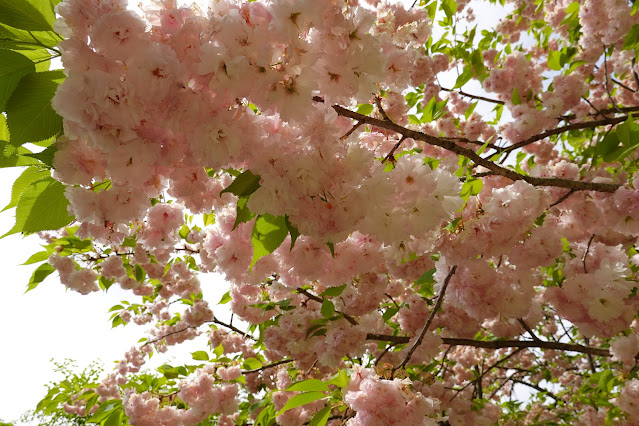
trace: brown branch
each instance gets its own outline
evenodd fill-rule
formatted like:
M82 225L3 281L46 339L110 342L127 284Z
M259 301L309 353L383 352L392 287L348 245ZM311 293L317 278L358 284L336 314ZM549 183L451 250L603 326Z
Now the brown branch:
M324 299L315 295L300 287L296 288L296 290L299 293L304 295L310 299L315 301L319 303L323 303ZM351 316L347 314L337 310L334 311L337 313L343 315L344 319L345 319L350 323L353 325L358 325L358 322Z
M256 339L252 336L236 327L230 324L227 324L219 320L214 316L212 321L206 321L206 323L212 323L220 325L225 327L237 333L242 335L246 338L248 338L255 341Z
M595 113L587 114L590 116L598 116L602 115L604 116L608 114L620 112L624 113L639 112L639 106L633 106L631 107L619 107L616 109L611 108L607 109L599 110ZM558 117L558 120L563 120L567 121L572 120L576 118L576 114L570 114Z
M390 159L392 158L392 162L396 161L394 160L394 154L399 147L406 138L407 137L403 136L400 139L394 146L388 154L382 161L382 163L384 163Z
M393 373L399 369L404 368L416 350L421 344L434 318L442 304L445 293L449 283L457 268L455 264L450 270L443 283L435 304L428 317L418 337L400 364L393 369Z
M587 257L589 253L592 242L595 236L595 234L593 234L590 238L588 242L587 247L583 256L582 259L584 274L588 274L586 264Z
M381 99L379 96L375 96L374 99L376 105L379 112L382 117L383 120L389 122L393 122L387 114L383 108L381 104Z
M611 81L620 86L626 90L632 92L632 93L636 93L636 90L635 90L624 84L618 80L612 77L611 76Z
M358 121L348 132L341 137L340 138L342 141L346 139L356 130L363 124L362 122Z
M168 333L167 334L156 339L145 342L142 346L143 347L148 346L146 345L152 344L165 339L166 337L183 332L191 328L196 328L196 326L190 325L181 329Z
M516 378L511 378L510 380L515 383L518 383L529 387L545 394L556 401L559 401L559 398L551 392L535 384L527 382L524 381Z
M572 130L578 130L597 127L605 125L615 125L628 119L627 115L623 116L610 118L605 118L598 120L574 123L564 126L543 132L537 135L535 135L523 141L518 142L510 146L503 148L502 152L509 152L538 141L550 136L557 135Z
M564 201L574 193L576 192L575 190L571 189L565 194L556 201L549 206L549 208L553 207L563 202Z
M504 101L493 99L490 98L477 95L470 94L465 92L461 90L455 91L457 90L441 87L439 88L443 91L450 92L456 92L463 96L492 103L497 104L504 105L505 103Z
M518 318L517 320L524 329L524 330L528 332L533 339L533 340L537 341L541 341L536 335L533 331L522 318Z
M609 350L591 347L578 344L573 344L549 341L517 340L482 341L463 338L452 338L442 337L443 345L458 346L467 346L488 349L517 348L537 348L551 350L568 351L607 357L611 356ZM397 344L405 344L410 342L411 338L406 336L395 336L372 333L368 333L365 340L385 341Z
M240 373L244 374L248 374L255 373L271 368L281 365L293 362L295 360L291 359L287 359L289 360L281 360L271 364L265 365L259 368L251 370L245 370Z
M498 165L487 159L482 158L470 149L461 147L448 140L429 135L421 132L405 128L395 123L360 114L335 104L334 109L339 115L399 133L407 138L422 141L431 145L440 147L447 150L468 158L477 164L483 166L495 174L506 177L514 181L523 180L535 186L548 186L569 188L578 191L584 190L613 193L621 186L614 184L587 182L556 178L541 178L524 175L507 168ZM624 116L613 119L600 120L604 122L598 124L613 124L623 121L628 118ZM547 133L557 134L561 132L556 129ZM574 128L585 123L575 123ZM591 122L586 127L593 126L595 122ZM514 150L513 145L505 149ZM316 102L323 99L315 97ZM543 136L536 140L542 139L547 136Z

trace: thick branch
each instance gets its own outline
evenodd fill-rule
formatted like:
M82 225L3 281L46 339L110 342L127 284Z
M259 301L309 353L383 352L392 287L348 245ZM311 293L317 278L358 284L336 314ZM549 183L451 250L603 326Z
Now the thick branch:
M609 350L574 344L546 341L510 340L488 341L483 341L461 338L449 338L443 337L443 344L453 346L468 346L489 349L514 348L538 348L552 350L569 351L607 357L611 356ZM384 341L391 342L397 344L405 344L411 341L410 337L404 336L397 336L369 333L365 336L367 340Z
M438 146L447 150L468 158L478 165L485 167L496 175L504 176L514 181L523 180L535 186L547 186L569 188L577 191L586 190L611 193L616 191L620 186L615 184L587 182L556 178L542 178L523 175L512 170L498 165L487 159L482 158L471 149L461 147L453 142L417 131L411 130L389 121L379 119L354 112L338 105L333 105L334 109L339 115L392 131L400 134L404 137L422 141L434 146ZM623 121L628 118L624 116L613 119L599 120L605 122L600 124L611 124ZM320 98L315 97L315 101L324 101ZM595 122L591 122L586 127L593 126ZM582 125L585 123L575 123L575 125ZM556 128L555 133L561 133ZM511 145L508 149L514 149Z

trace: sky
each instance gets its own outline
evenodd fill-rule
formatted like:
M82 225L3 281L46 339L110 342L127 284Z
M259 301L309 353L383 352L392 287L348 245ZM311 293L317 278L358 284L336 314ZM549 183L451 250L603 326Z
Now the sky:
M62 379L54 374L51 359L61 361L66 358L74 359L80 370L96 359L102 360L106 371L110 371L113 362L122 358L124 353L142 337L147 327L130 324L125 327L111 328L108 309L127 297L127 293L114 286L106 293L99 292L84 296L66 289L59 281L57 273L52 274L36 289L25 294L26 286L33 271L38 265L21 265L34 253L40 251L40 241L35 235L24 238L20 235L12 235L0 240L0 266L4 275L0 282L0 313L2 320L0 327L0 364L2 368L2 385L0 389L0 421L16 421L25 411L35 408L37 403L46 393L45 385L49 382ZM200 276L205 296L218 318L228 321L231 313L216 304L229 287L219 275L209 274ZM473 8L477 17L478 33L483 29L492 27L503 14L502 9L488 4L482 4ZM23 172L21 168L0 168L0 209L9 202L12 182ZM183 362L190 360L188 352L202 349L206 342L202 339L183 345L174 352L187 355ZM10 229L14 222L14 209L0 213L0 235ZM155 356L146 367L158 366L172 359L170 355ZM471 81L463 89L471 93L482 94L479 82ZM441 82L444 87L453 87L456 76L452 74ZM442 33L435 25L434 37ZM413 0L401 0L406 4L411 5Z

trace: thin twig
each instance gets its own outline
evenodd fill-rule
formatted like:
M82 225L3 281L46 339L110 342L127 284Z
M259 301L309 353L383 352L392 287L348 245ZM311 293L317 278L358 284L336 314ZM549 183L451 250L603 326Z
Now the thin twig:
M363 124L362 122L358 121L348 132L341 137L340 138L341 142L342 141L346 139L357 129Z
M299 293L304 295L310 299L315 301L319 303L323 303L324 299L311 293L308 291L300 287L299 287L295 289ZM342 315L347 321L353 325L358 325L358 322L351 316L347 314L337 310L335 310L335 312Z
M518 318L517 320L524 329L524 330L528 332L533 339L533 340L537 341L541 341L536 335L533 331L522 318Z
M592 242L595 236L595 234L593 234L589 240L587 246L587 247L583 256L582 259L584 274L585 274L589 273L587 271L586 262Z
M511 381L527 386L540 392L542 392L548 396L556 401L559 401L559 398L551 392L535 384L523 381L523 380L515 378L516 379L511 379Z
M394 146L388 154L382 161L382 163L385 163L388 159L392 158L393 159L392 162L394 162L394 154L399 147L406 138L405 136L402 136L400 139Z
M398 370L404 368L416 350L421 344L437 312L441 307L446 290L451 279L457 268L455 264L450 270L443 283L436 301L435 305L431 311L418 337L400 364L393 369L393 373Z
M271 368L281 365L293 362L295 360L291 359L287 359L289 360L281 360L271 364L265 365L259 368L251 370L245 370L240 373L244 374L248 374L255 373Z
M576 192L575 190L571 189L568 192L561 197L555 202L550 205L549 208L553 207L563 202L564 201L574 193Z
M493 99L486 97L467 93L461 90L455 91L457 90L441 87L439 88L443 91L450 92L456 92L463 96L492 103L497 104L504 105L505 103L504 101Z
M384 121L392 122L394 123L387 114L383 108L381 104L381 99L379 96L375 96L374 99L376 105L378 110Z
M219 320L218 320L214 315L213 320L205 322L208 323L212 323L220 325L225 327L235 332L244 336L245 337L255 341L257 339L246 332L230 324L225 323Z

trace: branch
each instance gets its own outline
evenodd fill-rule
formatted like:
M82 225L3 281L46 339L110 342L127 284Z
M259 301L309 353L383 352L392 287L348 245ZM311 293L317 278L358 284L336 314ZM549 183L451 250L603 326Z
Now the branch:
M240 373L244 374L248 374L255 373L271 368L284 364L290 363L294 361L293 359L289 359L287 360L282 360L275 362L271 364L265 365L259 368L251 370L245 370Z
M165 339L166 337L183 332L191 328L196 328L196 326L190 325L178 330L176 330L158 338L145 342L142 346L143 347L148 346L146 345L152 344Z
M310 299L315 301L319 303L323 303L324 299L315 295L300 287L296 288L297 292L306 296ZM350 323L353 325L358 325L358 323L354 318L347 314L337 310L334 311L337 313L343 315L344 319L345 319Z
M522 380L514 378L509 379L514 383L518 383L529 387L545 394L556 401L560 400L559 399L558 397L551 392L537 385L532 383L526 382Z
M607 357L611 356L609 350L580 345L549 341L517 340L482 341L463 338L452 338L442 337L443 344L453 346L466 346L489 349L514 348L537 348L549 350L553 350L568 351ZM404 336L395 336L372 333L368 333L365 340L385 341L397 344L405 344L410 342L410 337Z
M242 335L246 338L248 338L255 341L256 339L252 336L245 332L230 324L225 323L219 320L218 320L214 315L213 320L205 322L208 323L214 323L225 327L237 333Z
M586 264L587 257L589 253L592 242L595 236L593 233L588 242L587 247L582 258L582 259L584 274L588 274Z
M462 90L456 91L454 89L450 89L442 87L439 88L443 91L450 92L456 92L463 96L492 103L497 104L503 105L506 103L503 101L489 98L477 95L470 94L463 91Z
M393 374L396 370L404 368L416 350L421 344L437 312L440 308L442 304L445 292L452 277L456 270L457 266L455 264L449 272L445 279L436 301L435 305L431 311L428 318L419 335L419 336L410 349L401 363L393 369Z
M522 318L518 318L517 320L524 329L524 330L528 332L533 339L533 340L537 341L541 341L540 340L535 334L533 331Z
M470 149L462 147L448 140L405 128L395 123L360 114L335 104L334 109L339 115L392 131L415 140L419 140L431 145L440 147L447 150L468 158L477 164L483 166L495 174L506 177L514 181L523 180L535 186L547 186L568 188L577 191L586 190L613 193L621 186L615 184L587 182L556 178L541 178L524 175L498 165L487 159L483 158ZM578 123L563 127L584 128L578 126L593 127L597 125L618 123L625 120L628 116L618 117L619 118L600 120L600 122ZM556 129L545 133L550 134L560 133L567 130ZM323 98L313 97L314 101L323 102ZM513 150L514 145L503 150ZM537 141L547 136L538 136ZM523 146L532 142L519 143Z
M563 133L572 130L578 130L597 127L605 125L614 125L627 120L629 116L624 116L609 118L604 118L599 120L575 123L549 130L514 144L503 149L503 152L509 152L551 136ZM616 112L618 110L612 110Z
M570 189L566 194L561 197L556 201L549 206L549 208L553 207L563 202L564 201L569 197L576 191L572 189Z

